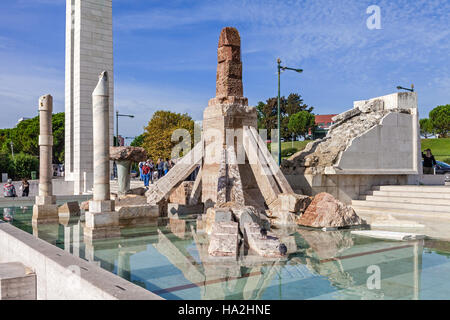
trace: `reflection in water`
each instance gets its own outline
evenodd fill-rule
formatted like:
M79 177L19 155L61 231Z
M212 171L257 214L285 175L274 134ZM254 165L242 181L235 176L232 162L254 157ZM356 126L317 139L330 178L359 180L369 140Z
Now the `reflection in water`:
M196 220L170 221L158 227L149 227L122 229L122 238L116 239L86 241L83 236L83 217L60 219L59 224L40 225L32 229L33 234L69 252L169 299L243 299L247 300L268 299L420 299L422 290L423 241L401 242L385 241L353 236L348 232L327 232L297 228L293 230L275 230L288 248L288 257L274 259L261 257L242 247L238 257L212 257L208 255L209 238L205 233L195 232ZM12 223L23 229L31 225L31 211L17 214L21 209L2 211L14 218ZM372 289L367 283L372 273L368 271L370 266L377 266L380 270L381 280L379 288Z

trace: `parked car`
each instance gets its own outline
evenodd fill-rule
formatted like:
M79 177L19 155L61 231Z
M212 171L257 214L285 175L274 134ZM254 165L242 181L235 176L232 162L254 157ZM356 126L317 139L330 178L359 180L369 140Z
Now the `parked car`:
M435 170L436 174L443 174L450 173L450 165L444 162L440 161L436 161L436 165Z

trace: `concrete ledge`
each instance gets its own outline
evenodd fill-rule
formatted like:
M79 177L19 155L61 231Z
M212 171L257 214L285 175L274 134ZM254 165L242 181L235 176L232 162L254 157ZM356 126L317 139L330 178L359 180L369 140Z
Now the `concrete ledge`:
M29 267L36 273L37 281L37 299L42 300L161 300L159 296L94 265L70 254L7 223L0 223L0 263L9 262L20 262Z
M18 197L10 198L0 197L0 206L9 206L30 205L34 205L36 199L33 195L32 197ZM81 201L86 201L91 199L93 195L66 195L62 196L56 196L56 201L58 202Z

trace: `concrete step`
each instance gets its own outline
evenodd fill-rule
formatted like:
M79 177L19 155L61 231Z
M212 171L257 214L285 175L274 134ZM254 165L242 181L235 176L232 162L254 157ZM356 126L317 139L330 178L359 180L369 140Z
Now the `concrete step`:
M368 195L362 197L364 198L360 200L375 201L381 202L400 203L420 204L433 205L445 205L450 206L450 198L446 199L436 198L411 197L405 197L383 196L375 195L373 196Z
M365 193L365 195L377 196L396 197L422 198L435 199L450 199L450 192L424 192L404 191L370 191Z
M423 193L426 192L435 193L439 192L446 193L450 193L450 186L433 186L413 185L388 185L384 186L380 186L371 188L375 191L393 191L400 192L398 191L405 192L419 192Z
M352 207L367 207L385 209L399 209L420 211L431 212L441 212L450 213L450 206L446 205L428 204L418 204L397 202L383 201L356 200L352 200Z
M414 210L396 209L382 209L374 207L364 207L352 206L357 214L363 218L371 218L369 217L378 218L383 216L387 216L389 215L399 219L404 218L409 218L413 217L422 218L430 218L444 220L450 220L450 214L443 212L430 212Z

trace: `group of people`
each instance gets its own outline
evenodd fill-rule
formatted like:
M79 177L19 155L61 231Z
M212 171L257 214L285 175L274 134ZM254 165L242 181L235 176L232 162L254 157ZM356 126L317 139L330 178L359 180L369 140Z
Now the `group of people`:
M166 157L166 160L159 158L157 162L158 163L154 163L152 159L145 161L139 163L140 180L144 182L145 187L148 188L151 181L152 185L155 180L159 179L167 174L170 169L174 166L174 162Z
M3 193L4 197L17 197L17 195L15 187L12 183L12 179L8 179L6 184L3 187ZM29 193L30 185L27 179L25 177L22 181L20 189L22 190L22 197L28 197Z

